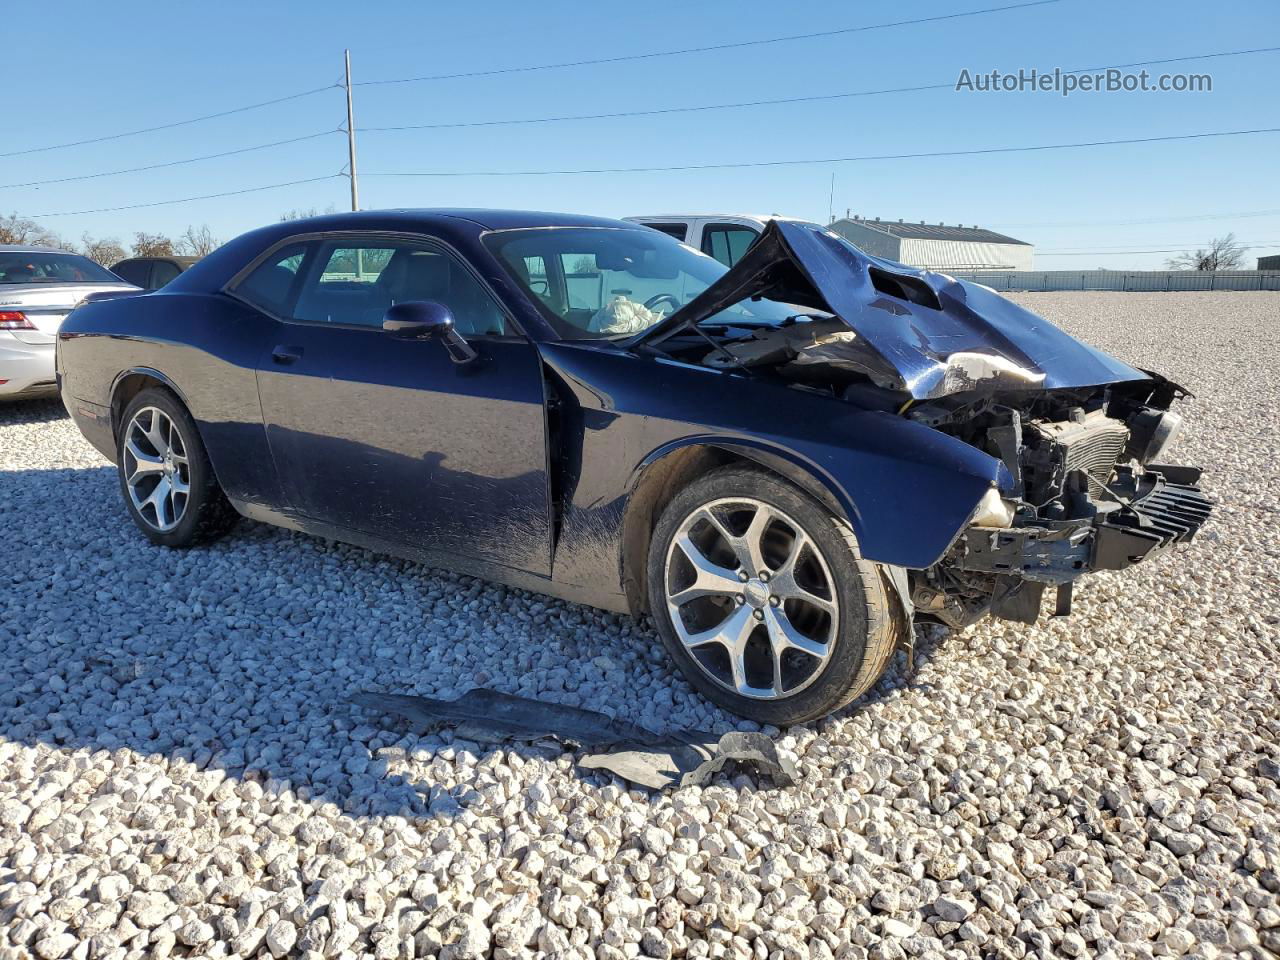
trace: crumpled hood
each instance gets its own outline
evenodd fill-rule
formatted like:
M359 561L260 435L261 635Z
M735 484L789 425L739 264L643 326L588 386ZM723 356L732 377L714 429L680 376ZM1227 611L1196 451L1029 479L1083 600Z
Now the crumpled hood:
M741 261L689 303L631 341L654 343L755 295L833 313L856 334L840 347L843 353L879 384L923 400L961 392L1042 391L1146 380L1144 373L1072 337L1043 318L1002 297L984 286L869 256L829 230L815 224L773 220Z

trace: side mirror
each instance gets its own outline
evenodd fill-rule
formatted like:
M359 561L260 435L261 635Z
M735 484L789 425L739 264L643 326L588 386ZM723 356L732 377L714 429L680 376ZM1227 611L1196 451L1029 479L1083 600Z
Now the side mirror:
M437 302L429 301L410 301L392 305L385 313L382 326L385 331L399 338L408 339L429 339L441 336L454 329L454 319L449 308Z
M400 339L419 340L440 338L454 363L463 364L476 359L477 353L456 330L454 318L449 308L441 303L430 301L409 301L393 305L385 312L382 327L385 332Z

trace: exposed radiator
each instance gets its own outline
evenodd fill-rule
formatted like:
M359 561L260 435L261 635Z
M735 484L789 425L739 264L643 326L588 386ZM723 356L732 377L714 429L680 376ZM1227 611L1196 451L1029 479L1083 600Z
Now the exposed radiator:
M1096 496L1102 492L1128 442L1129 432L1124 423L1107 417L1104 411L1095 411L1084 418L1082 422L1068 422L1037 424L1038 430L1056 446L1060 460L1062 478L1075 471L1083 471L1088 477L1090 495Z

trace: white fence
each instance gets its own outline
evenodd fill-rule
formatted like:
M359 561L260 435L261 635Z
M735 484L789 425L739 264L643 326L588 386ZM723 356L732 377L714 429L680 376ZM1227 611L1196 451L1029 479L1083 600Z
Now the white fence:
M982 270L953 272L957 278L981 283L1000 291L1059 291L1074 290L1151 292L1228 290L1251 291L1280 291L1280 271L1108 271L1104 270L1078 271L1065 270L1037 271Z

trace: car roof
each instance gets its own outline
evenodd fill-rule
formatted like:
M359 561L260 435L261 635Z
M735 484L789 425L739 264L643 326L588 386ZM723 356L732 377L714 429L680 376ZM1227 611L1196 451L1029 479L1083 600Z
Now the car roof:
M444 221L466 221L488 230L499 230L538 227L600 227L633 228L634 224L620 220L592 216L541 211L475 208L393 208L329 214L280 223L280 227L295 228L300 225L319 230L384 225L400 222L406 227L439 225Z
M34 245L12 244L0 244L0 252L54 253L61 254L71 254L81 256L71 251L56 247Z
M196 256L184 255L146 255L144 256L127 257L115 262L114 266L118 266L122 264L143 261L161 261L177 263L186 267L190 267L201 258Z
M653 220L682 220L705 219L715 220L724 219L743 219L757 221L763 224L773 219L792 219L781 215L771 214L734 213L720 212L716 213L682 213L637 215L626 219L630 221Z

